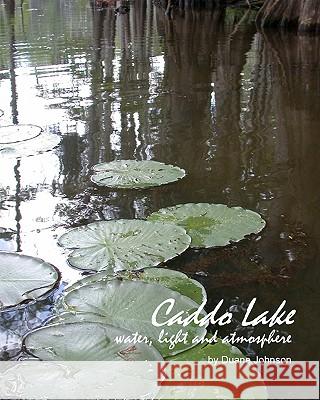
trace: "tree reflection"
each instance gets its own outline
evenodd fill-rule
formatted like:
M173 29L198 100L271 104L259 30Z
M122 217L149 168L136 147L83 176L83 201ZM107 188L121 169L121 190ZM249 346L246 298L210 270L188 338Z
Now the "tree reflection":
M10 70L11 96L11 103L12 122L14 125L18 124L18 100L16 78L16 71L15 58L16 54L15 33L15 0L4 0L5 9L7 16L7 20L9 36L9 48ZM21 219L21 213L20 209L21 199L21 178L19 169L20 167L20 160L18 160L14 168L14 173L16 181L15 200L15 209L16 213L15 217L16 225L16 236L17 252L21 252L21 227L20 223Z
M13 124L18 124L18 122L17 89L16 81L15 62L16 49L15 40L15 0L4 0L5 9L7 16L8 29L9 39L9 47L10 69L11 96L11 100L12 120Z

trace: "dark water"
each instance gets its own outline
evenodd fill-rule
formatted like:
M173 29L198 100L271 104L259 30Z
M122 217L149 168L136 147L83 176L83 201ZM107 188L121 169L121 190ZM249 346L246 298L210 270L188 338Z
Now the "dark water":
M18 161L3 154L0 159L0 249L39 256L56 265L62 272L64 284L79 278L79 273L66 265L65 255L56 245L56 237L68 227L102 219L125 218L143 218L158 208L186 202L211 202L242 206L260 212L269 223L261 236L225 249L187 252L168 266L184 271L204 284L209 294L209 309L222 297L233 310L242 310L254 295L258 298L257 311L274 310L283 299L288 300L288 308L298 308L295 324L281 330L293 334L294 344L244 349L250 355L288 356L298 360L319 359L319 324L320 162L320 39L316 37L298 37L293 34L257 33L252 16L235 10L187 10L175 13L171 22L148 0L132 2L129 14L116 16L113 10L93 11L88 0L39 0L9 1L0 3L0 107L4 112L0 124L30 123L42 126L50 137L60 136L62 142L54 150ZM112 191L93 188L88 178L90 167L94 164L115 159L157 160L178 165L187 170L189 176L175 184L145 191ZM6 329L21 334L38 325L51 314L52 297L43 302L1 315L1 325ZM0 329L2 341L6 340Z

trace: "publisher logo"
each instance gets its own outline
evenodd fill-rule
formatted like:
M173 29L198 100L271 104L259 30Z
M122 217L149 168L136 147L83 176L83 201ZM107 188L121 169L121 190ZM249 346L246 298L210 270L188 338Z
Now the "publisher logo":
M157 366L157 375L158 385L162 387L181 388L199 388L192 391L194 398L204 397L201 398L218 398L222 395L226 398L233 399L249 398L272 399L319 399L319 362L308 361L285 363L266 363L248 362L222 363L198 362L194 362L159 362ZM187 394L188 390L185 393L185 398L189 398ZM207 389L212 387L212 392Z

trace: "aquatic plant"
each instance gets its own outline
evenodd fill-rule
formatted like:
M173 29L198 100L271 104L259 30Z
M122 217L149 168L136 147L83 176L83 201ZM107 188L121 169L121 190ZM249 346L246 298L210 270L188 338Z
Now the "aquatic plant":
M234 347L219 341L215 343L207 332L207 323L202 327L192 322L186 327L177 323L161 325L168 320L167 307L159 307L169 301L173 302L171 311L173 315L181 312L184 319L193 314L207 299L206 291L202 285L181 272L163 268L153 268L184 252L189 247L207 247L222 246L238 241L251 234L261 232L266 222L255 212L238 207L228 207L222 204L199 203L195 204L183 204L163 209L150 215L148 220L123 220L101 221L72 229L61 236L57 243L71 251L68 261L72 267L90 271L92 275L85 277L66 289L55 305L56 314L46 325L27 334L23 341L23 348L30 354L42 360L126 360L202 360L241 357L242 353ZM11 307L37 298L52 290L59 278L59 273L54 267L38 259L13 253L0 253L0 306ZM184 176L185 172L179 168L152 161L139 162L123 160L97 165L91 180L99 185L122 188L145 188L171 182ZM15 143L15 132L2 138L7 146L34 142L39 136L34 136L26 128ZM172 345L170 338L185 336L187 340L179 340ZM155 309L158 325L153 322ZM134 337L143 339L130 344ZM196 337L206 343L194 341Z
M250 234L257 234L265 227L266 223L258 213L238 207L229 207L223 204L193 203L188 203L162 209L152 214L148 217L148 221L160 221L180 226L186 229L192 240L191 247L198 248L206 248L220 246L225 246L231 243L240 241Z
M152 361L163 360L158 351L152 346L143 342L137 343L133 346L123 343L116 343L116 337L131 335L129 331L109 325L89 322L79 322L45 326L33 331L27 335L24 339L23 345L27 352L41 360L52 361L139 361L147 360Z
M104 186L112 188L126 188L130 189L147 188L167 184L182 179L185 175L185 171L178 167L155 161L119 160L95 165L93 168L94 173L91 178L92 182L100 186Z
M5 145L14 144L25 141L33 139L40 135L42 131L41 127L35 125L25 124L19 124L21 125L16 125L0 126L0 145Z
M189 247L191 240L183 228L158 222L150 222L142 220L116 220L114 221L103 221L90 224L70 230L59 238L59 244L64 247L73 250L68 259L71 266L81 269L95 271L107 270L112 273L121 270L136 270L155 266L175 257L183 252Z
M41 127L35 125L25 124L17 125L0 126L0 157L11 158L19 158L43 153L54 149L60 142L60 137L43 131Z
M65 294L88 284L93 284L99 282L107 282L113 279L123 279L135 281L140 281L148 283L157 283L188 297L198 304L202 304L207 298L206 289L197 281L188 277L188 276L181 272L164 268L148 268L144 270L134 271L121 271L112 275L106 271L100 272L81 279L65 290Z
M171 349L168 343L162 343L158 340L162 330L163 326L155 326L152 322L152 316L155 310L161 303L170 299L174 299L173 313L183 312L186 318L200 306L193 300L159 284L115 279L108 281L100 281L80 287L65 294L61 303L66 311L71 311L69 315L61 316L63 322L75 322L79 316L80 321L101 322L126 329L133 333L137 332L141 335L145 336L152 340L154 346L164 357L176 354L194 346L191 339L186 343L178 343ZM192 339L196 336L203 337L206 333L206 328L190 323L184 332ZM165 327L167 338L177 334L183 326L176 324ZM157 313L157 320L163 322L167 320L166 307L162 307Z
M58 270L50 264L38 258L22 255L16 253L0 252L0 311L5 309L11 307L34 300L46 294L52 290L57 283L60 277Z

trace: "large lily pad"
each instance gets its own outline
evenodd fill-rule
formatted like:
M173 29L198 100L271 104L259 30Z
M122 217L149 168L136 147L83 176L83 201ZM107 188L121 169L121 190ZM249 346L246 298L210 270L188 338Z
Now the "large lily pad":
M61 236L59 240L59 244L64 247L73 250L68 260L71 266L81 269L98 271L107 270L112 273L121 270L136 270L154 266L173 258L180 254L188 248L191 240L183 228L171 225L140 220L119 220L115 221L105 221L93 223L88 225L73 229Z
M100 186L104 186L114 188L145 188L158 186L176 181L184 177L185 175L185 171L175 166L169 165L155 161L120 160L107 163L98 164L93 167L94 173L91 178L92 182Z
M154 283L162 285L194 300L196 303L201 304L207 299L206 290L199 282L188 277L188 276L181 272L164 268L148 268L148 269L137 271L121 271L113 275L111 275L105 271L86 277L74 283L73 285L66 289L66 293L88 284L93 284L100 281L106 282L113 279L125 279L135 281L140 281L148 283Z
M86 322L103 324L107 324L104 316L91 313L80 312L76 312L64 311L63 307L63 298L55 304L56 308L56 314L45 322L45 326L61 324L72 324Z
M34 125L23 124L19 125L0 126L0 145L5 145L17 143L33 139L40 135L42 131L41 127Z
M155 319L160 323L167 321L170 316L183 312L183 317L187 318L192 313L198 308L198 304L189 298L158 284L115 279L107 282L97 282L91 285L86 285L67 293L64 299L65 310L75 313L91 313L93 318L99 317L99 321L108 324L126 329L134 333L138 332L140 335L145 336L152 340L154 346L163 356L167 356L176 354L194 346L192 339L196 336L204 337L206 333L205 327L200 327L192 323L185 327L175 323L170 326L155 326L152 322L152 316L157 307L163 302L173 298L175 302L169 317L166 314L168 308L168 304L164 305L159 311ZM183 334L188 332L188 337L185 343L177 343L174 347L170 349L168 343L160 343L159 336L163 330L167 338L177 334L181 329ZM203 312L202 317L206 314ZM83 319L83 315L79 317Z
M89 322L82 322L74 324L71 323L50 325L36 330L28 334L24 340L24 346L29 353L44 361L145 361L143 360L153 361L162 360L161 356L155 348L145 343L117 343L115 339L122 336L129 337L131 333L126 330L109 325Z
M231 207L221 204L195 203L189 203L162 209L152 214L148 218L149 221L160 221L181 226L185 229L192 239L191 247L198 248L204 247L204 248L228 245L233 242L237 242L251 234L258 233L265 227L266 223L258 213L238 207Z
M0 310L26 302L33 300L51 291L56 284L59 278L59 273L52 265L47 263L40 259L28 256L5 252L0 252Z
M6 140L11 142L5 143L1 141L0 146L0 158L8 159L16 158L20 158L44 153L53 149L59 145L61 138L57 135L45 132L41 132L37 135L33 137L31 136L36 134L37 130L35 129L34 131L30 131L28 135L27 129L20 137L24 140L19 139L20 132L15 133L14 135L11 131L10 135L6 134ZM13 139L21 140L16 142L12 142ZM22 126L16 125L17 129ZM37 127L35 128L42 129Z

